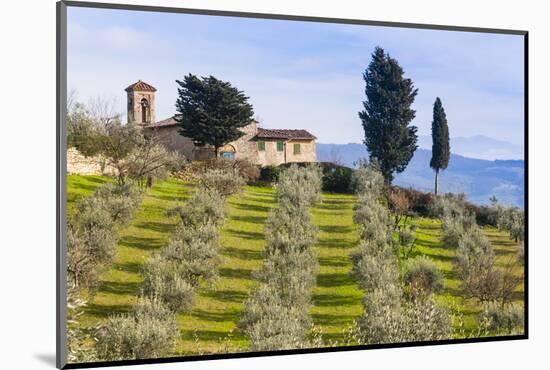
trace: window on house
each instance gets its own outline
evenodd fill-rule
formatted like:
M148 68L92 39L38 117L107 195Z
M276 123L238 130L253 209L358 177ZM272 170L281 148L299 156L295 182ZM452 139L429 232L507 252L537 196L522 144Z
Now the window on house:
M277 144L277 150L278 152L282 152L284 149L284 143L280 141L278 141Z
M295 143L293 146L293 154L300 154L301 152L301 148L300 144Z
M261 151L265 151L265 142L261 141L259 141L257 145L258 145L258 150Z

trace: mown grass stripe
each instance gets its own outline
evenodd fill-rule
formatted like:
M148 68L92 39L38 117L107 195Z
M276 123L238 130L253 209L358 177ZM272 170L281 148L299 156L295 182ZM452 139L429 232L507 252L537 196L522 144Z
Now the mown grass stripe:
M110 315L129 311L135 302L139 293L142 280L141 268L153 252L164 246L177 223L177 219L166 217L166 211L170 208L187 199L193 187L172 178L163 182L157 183L145 193L143 200L134 218L127 227L119 230L119 240L116 259L113 265L101 274L100 285L96 294L84 309L84 313L80 319L80 326L95 326ZM75 200L80 197L93 192L91 183L100 185L105 182L102 178L86 176L69 176L69 198Z
M343 332L362 312L361 300L363 295L356 282L350 275L352 263L349 257L350 252L356 247L358 240L357 230L352 220L352 208L355 201L354 196L338 194L323 194L322 202L313 207L312 212L314 224L319 228L318 239L315 249L317 254L320 267L316 286L313 291L313 305L311 312L314 323L321 332L325 341L333 340L340 341L344 339Z

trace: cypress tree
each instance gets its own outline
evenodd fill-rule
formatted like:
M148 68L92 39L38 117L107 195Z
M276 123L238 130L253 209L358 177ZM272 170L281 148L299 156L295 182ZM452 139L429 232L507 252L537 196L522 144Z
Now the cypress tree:
M433 110L432 133L432 157L430 162L430 166L435 172L435 187L434 192L436 196L438 192L438 181L439 171L447 168L450 156L449 131L445 112L439 97L437 97L435 101Z
M180 134L190 138L199 143L213 145L217 157L220 147L243 136L243 132L239 129L249 124L254 114L252 105L248 103L249 97L245 96L243 92L234 87L228 82L222 81L212 76L200 78L189 73L182 81L177 80L178 88L178 98L176 102L177 113L175 119L180 127Z
M415 112L411 107L418 90L414 88L412 80L404 77L404 72L396 60L392 58L380 47L376 47L369 65L363 76L366 84L365 91L367 99L363 102L364 110L359 113L365 135L364 142L367 147L371 160L377 160L387 185L393 180L393 172L399 173L405 170L417 147L417 127L409 124L415 118Z

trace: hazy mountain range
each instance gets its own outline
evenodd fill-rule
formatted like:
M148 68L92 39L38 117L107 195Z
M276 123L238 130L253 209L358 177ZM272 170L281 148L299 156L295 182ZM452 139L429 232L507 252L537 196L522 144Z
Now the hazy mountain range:
M469 200L478 204L489 204L489 198L494 195L504 204L516 205L524 208L524 159L489 160L476 158L471 158L458 154L451 154L448 168L440 174L440 192L464 192ZM431 150L419 148L404 172L396 175L394 183L398 185L425 191L433 191L434 183L434 172L429 166L431 155ZM319 161L336 161L346 166L353 167L358 159L368 157L366 147L362 144L353 143L347 144L325 144L317 143L317 156ZM495 154L498 151L506 152L506 148L500 148L496 144L492 150ZM451 140L451 148L459 148L459 144ZM493 144L499 142L498 140L490 139ZM484 140L490 138L480 137Z
M515 144L481 135L469 137L455 137L450 139L451 152L457 154L467 157L490 160L503 159L524 159L524 146ZM419 148L431 150L432 144L432 138L428 135L418 137L418 144Z

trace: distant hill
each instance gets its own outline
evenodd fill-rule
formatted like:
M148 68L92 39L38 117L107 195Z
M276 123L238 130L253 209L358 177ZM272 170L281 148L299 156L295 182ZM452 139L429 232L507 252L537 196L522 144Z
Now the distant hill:
M489 198L494 195L503 203L523 207L524 203L524 160L489 160L470 158L456 154L452 154L450 160L448 169L442 172L440 176L440 189L444 192L464 192L470 201L479 204L489 204ZM404 172L396 176L395 184L424 191L433 191L434 181L434 172L429 166L431 155L431 150L417 149L413 158ZM347 144L323 144L317 143L317 156L319 161L336 161L351 168L358 159L368 157L366 147L362 144L351 143Z
M451 138L451 152L457 154L467 157L490 160L494 160L503 158L510 159L524 159L524 149L523 145L518 145L505 141L495 139L481 135L469 137L455 137ZM420 135L418 139L418 144L419 148L431 150L432 144L432 140L431 136L424 136Z

